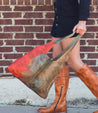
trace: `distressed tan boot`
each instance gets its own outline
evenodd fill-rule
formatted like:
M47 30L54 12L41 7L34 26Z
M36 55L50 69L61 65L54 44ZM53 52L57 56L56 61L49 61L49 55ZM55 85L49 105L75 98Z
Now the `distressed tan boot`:
M90 90L96 97L98 100L98 76L92 71L93 70L86 65L88 64L85 64L80 70L76 72L76 74L86 85Z
M66 95L68 87L69 81L69 68L67 66L63 66L62 70L61 71L57 77L55 81L55 100L51 106L47 108L40 108L38 111L38 112L43 113L51 113L62 112L66 113L65 112L67 113L67 108L66 99Z

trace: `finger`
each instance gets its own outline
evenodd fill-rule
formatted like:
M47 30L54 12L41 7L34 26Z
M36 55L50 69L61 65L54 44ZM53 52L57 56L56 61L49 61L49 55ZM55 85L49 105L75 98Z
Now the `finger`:
M77 28L77 26L76 26L73 28L73 32L76 32Z
M78 33L83 36L86 31L87 30L78 28L77 30L77 34Z

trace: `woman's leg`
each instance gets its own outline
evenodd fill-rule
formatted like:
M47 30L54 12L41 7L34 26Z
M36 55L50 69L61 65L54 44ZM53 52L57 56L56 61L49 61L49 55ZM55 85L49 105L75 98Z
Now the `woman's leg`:
M41 108L37 111L39 112L42 113L49 113L62 112L66 113L67 109L66 101L66 97L69 81L69 68L67 66L63 66L63 69L62 67L61 71L57 77L55 81L55 100L52 104L52 105L47 108ZM53 49L53 58L54 58L59 55L62 51L62 47L61 43L59 43L55 45ZM53 38L51 39L56 40L58 39L53 37Z
M92 69L87 66L87 64L84 64L81 59L80 56L80 43L79 41L72 51L68 61L68 65L76 71L76 74L86 85L97 98L98 100L98 76L94 73ZM74 39L69 39L62 42L63 49L65 49L68 44Z
M53 52L52 57L54 58L60 54L63 50L61 43L62 42L58 43L53 47ZM58 40L59 38L52 37L52 40Z
M75 46L72 51L70 55L67 63L68 63L69 67L70 67L76 71L77 71L82 68L84 64L81 59L80 56L80 40ZM61 42L63 49L63 50L67 48L68 46L75 38L72 38L62 41L62 44Z

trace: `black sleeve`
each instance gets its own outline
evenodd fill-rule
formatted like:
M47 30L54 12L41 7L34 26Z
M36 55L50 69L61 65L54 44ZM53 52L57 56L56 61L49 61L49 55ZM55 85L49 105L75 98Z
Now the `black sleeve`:
M89 10L90 0L80 0L79 5L79 20L87 20L89 16Z

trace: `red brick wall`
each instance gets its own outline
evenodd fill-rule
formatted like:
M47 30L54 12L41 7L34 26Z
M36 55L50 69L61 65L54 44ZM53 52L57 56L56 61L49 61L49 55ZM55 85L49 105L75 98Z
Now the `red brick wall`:
M12 74L8 72L7 67L16 59L20 57L34 48L35 46L44 44L51 40L50 36L50 32L53 21L54 14L53 9L53 0L0 0L0 76L9 76ZM87 32L83 37L81 40L81 55L83 60L87 62L90 67L92 67L95 72L98 72L98 0L92 0L91 2L90 11L91 9L90 16L87 27Z

